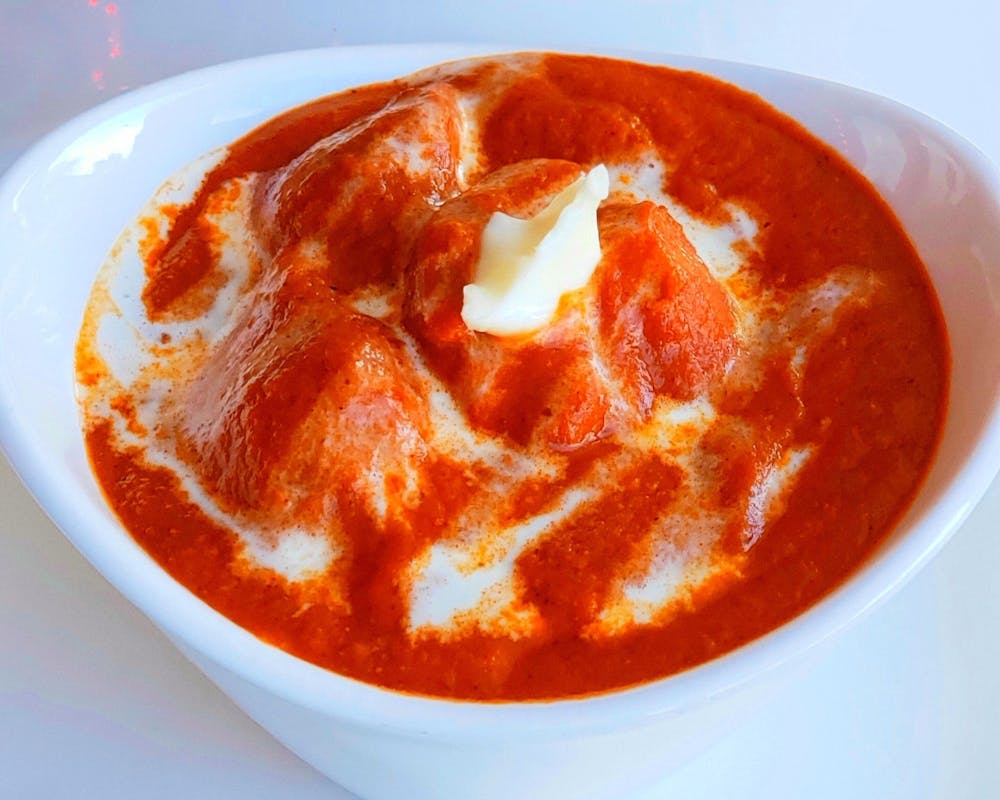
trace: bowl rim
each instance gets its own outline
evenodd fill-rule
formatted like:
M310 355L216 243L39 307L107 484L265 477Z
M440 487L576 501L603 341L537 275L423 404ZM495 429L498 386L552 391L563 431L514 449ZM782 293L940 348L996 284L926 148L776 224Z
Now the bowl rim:
M794 661L844 630L889 597L922 568L964 521L1000 469L1000 387L996 387L989 416L975 446L949 480L934 505L888 548L880 547L858 570L802 614L747 644L688 670L641 685L588 696L524 702L482 702L413 695L364 683L317 666L263 642L203 602L163 570L129 537L130 543L154 569L142 569L134 554L110 553L100 534L107 521L89 509L73 509L61 498L60 475L51 458L34 446L7 395L12 388L0 375L0 445L26 487L73 545L129 600L169 635L253 684L291 702L360 726L420 735L491 740L504 738L513 727L522 735L574 735L643 725L696 707L710 699L733 692L787 662ZM375 59L401 54L421 59L427 66L459 58L520 51L516 48L470 44L411 44L325 48L273 54L215 65L168 78L118 96L64 123L24 153L0 180L0 214L5 214L17 192L71 143L108 120L145 103L181 96L205 84L246 73L307 68L312 62L345 71L353 58ZM685 55L594 47L587 53L728 75L750 73L851 94L870 104L887 105L937 135L977 175L993 199L1000 198L1000 173L984 154L949 128L919 112L869 92L781 70ZM0 312L4 303L7 266L0 263ZM581 52L554 48L545 52ZM738 78L722 77L740 86Z

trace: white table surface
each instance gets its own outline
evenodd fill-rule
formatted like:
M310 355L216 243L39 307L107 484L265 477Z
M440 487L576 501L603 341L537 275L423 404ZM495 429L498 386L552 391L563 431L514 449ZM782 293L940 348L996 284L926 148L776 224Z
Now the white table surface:
M133 0L0 0L0 171L34 139L84 109L125 90L192 68L257 54L307 47L414 41L479 41L579 49L591 44L681 52L766 65L836 80L890 96L942 120L1000 161L1000 5L990 0L914 1L660 0L549 2L470 0L421 4L412 0L214 3L191 0L140 3ZM232 705L81 558L36 506L0 458L0 798L296 798L333 800L349 797L281 747ZM994 589L1000 558L1000 482L996 482L979 508L938 558L897 595L834 644L809 673L791 683L770 705L688 766L650 790L648 798L884 798L976 800L1000 796L1000 594Z

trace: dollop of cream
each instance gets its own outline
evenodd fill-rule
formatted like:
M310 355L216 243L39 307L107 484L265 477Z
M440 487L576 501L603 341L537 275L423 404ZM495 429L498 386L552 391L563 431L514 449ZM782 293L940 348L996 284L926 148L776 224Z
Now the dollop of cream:
M604 164L599 164L563 190L536 216L522 220L498 211L492 215L483 232L480 255L472 282L464 287L462 317L469 329L501 336L524 335L539 329L552 319L563 295L586 286L601 258L596 208L609 194L609 176Z

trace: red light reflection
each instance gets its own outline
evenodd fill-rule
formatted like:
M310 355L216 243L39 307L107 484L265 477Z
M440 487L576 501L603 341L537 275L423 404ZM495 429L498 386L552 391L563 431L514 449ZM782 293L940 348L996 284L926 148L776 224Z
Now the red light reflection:
M107 45L106 58L110 61L120 58L123 52L121 37L121 18L119 4L115 2L107 2L103 0L88 0L88 6L95 9L102 7L105 14L109 18L106 29L107 35L106 41ZM114 70L110 70L110 63L105 63L102 68L93 69L90 76L92 82L99 91L104 91L106 79L114 81Z

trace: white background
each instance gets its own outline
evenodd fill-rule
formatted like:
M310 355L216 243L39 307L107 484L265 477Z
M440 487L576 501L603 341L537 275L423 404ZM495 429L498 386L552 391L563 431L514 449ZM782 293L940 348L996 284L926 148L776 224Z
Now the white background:
M1000 5L988 0L795 2L791 0L648 0L580 2L366 0L362 2L136 2L132 0L0 0L0 171L35 139L68 118L122 91L192 68L268 52L308 47L419 41L475 41L585 49L588 44L680 52L782 68L847 83L892 97L949 124L1000 163ZM288 753L240 713L87 564L48 522L0 458L0 798L306 798L346 798L345 794ZM995 483L986 500L939 558L893 599L837 641L809 672L703 756L650 791L649 798L879 798L978 800L1000 796L1000 594L994 589L1000 560L1000 483Z

